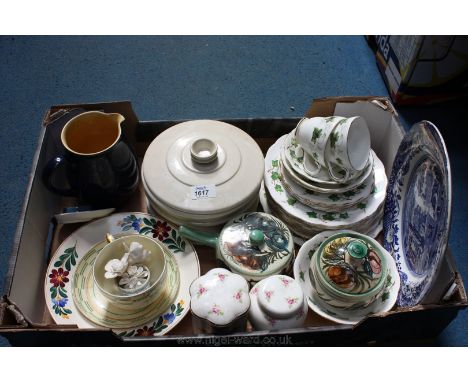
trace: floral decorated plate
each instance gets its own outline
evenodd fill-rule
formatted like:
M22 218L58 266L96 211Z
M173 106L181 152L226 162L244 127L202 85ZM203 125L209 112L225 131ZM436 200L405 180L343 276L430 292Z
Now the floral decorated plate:
M369 197L364 201L349 209L342 209L338 208L336 212L324 212L304 205L286 191L281 177L279 171L279 165L280 161L279 156L285 135L271 146L266 155L265 160L265 170L264 181L266 190L275 202L291 216L307 225L312 225L321 230L334 229L345 229L349 228L375 216L384 203L387 184L387 179L384 171L375 171L375 185ZM382 162L375 156L375 167L378 169L383 166Z
M165 334L176 326L188 312L190 299L189 288L192 281L200 276L200 268L197 255L191 244L183 240L179 235L177 229L165 221L153 216L142 213L119 213L88 223L77 230L62 243L51 259L46 276L44 288L46 304L52 317L57 324L64 325L75 325L81 328L103 328L89 320L82 314L75 303L73 293L73 282L79 263L90 250L102 241L107 232L113 235L134 234L148 235L162 242L171 252L176 261L180 274L180 286L176 297L165 312L148 320L145 324L137 326L131 325L125 329L113 329L117 334L123 336L157 336Z
M325 318L338 323L352 325L356 324L370 315L375 314L380 314L391 310L395 304L400 286L400 280L397 268L393 259L389 253L383 250L386 265L388 268L388 274L383 295L366 308L358 310L335 309L324 306L313 285L309 271L310 262L315 252L324 240L337 232L335 231L324 231L306 242L304 244L298 252L294 265L294 277L300 284L308 301L309 307L317 314ZM374 245L380 247L377 241L371 239ZM340 231L344 233L356 233L352 231Z
M402 284L398 302L399 306L413 306L423 301L434 281L446 250L450 227L452 187L449 159L443 139L436 127L429 122L424 121L412 127L401 143L394 161L386 199L384 217L384 246L393 256L397 264Z

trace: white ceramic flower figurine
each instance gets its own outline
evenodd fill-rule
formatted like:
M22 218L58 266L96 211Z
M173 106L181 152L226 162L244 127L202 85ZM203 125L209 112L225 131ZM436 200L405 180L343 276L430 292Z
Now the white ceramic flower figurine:
M129 246L125 246L126 251L121 259L113 259L108 262L105 266L105 277L109 279L123 276L130 277L135 276L134 272L130 273L129 269L133 266L143 263L150 254L150 252L144 249L140 243L136 242L131 242ZM149 277L146 273L145 278ZM128 289L132 287L127 286ZM138 267L142 269L144 268Z
M119 281L119 285L126 289L132 289L140 287L145 284L148 279L149 274L148 270L141 266L131 265L127 269L126 273L124 273Z
M132 265L139 264L143 263L150 254L150 252L144 249L142 245L140 243L136 242L131 242L129 247L128 250L128 261L129 265Z
M125 253L121 260L117 259L113 259L108 262L105 266L105 278L109 279L118 277L123 275L127 270L129 264L128 260L129 254Z

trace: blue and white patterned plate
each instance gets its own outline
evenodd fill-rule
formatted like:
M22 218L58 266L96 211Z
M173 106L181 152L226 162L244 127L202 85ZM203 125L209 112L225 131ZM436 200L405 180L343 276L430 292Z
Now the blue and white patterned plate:
M384 215L384 246L392 255L396 261L401 280L401 287L397 302L399 306L413 306L421 303L434 281L446 250L450 225L452 189L449 159L443 139L436 127L427 120L413 126L401 143L394 161L387 192Z

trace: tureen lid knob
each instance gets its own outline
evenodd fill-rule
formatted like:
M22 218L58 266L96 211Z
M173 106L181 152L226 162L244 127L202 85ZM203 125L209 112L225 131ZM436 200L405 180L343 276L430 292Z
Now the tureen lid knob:
M250 232L249 237L250 243L257 246L262 245L264 242L264 234L261 230L255 229Z
M348 251L352 257L357 259L361 259L367 255L367 249L366 245L361 242L357 240L354 240L349 243L347 247Z

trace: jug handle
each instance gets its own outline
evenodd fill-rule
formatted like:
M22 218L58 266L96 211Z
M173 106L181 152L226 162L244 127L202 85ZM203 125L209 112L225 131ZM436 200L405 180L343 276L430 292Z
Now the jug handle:
M70 188L67 189L63 188L59 188L52 184L52 176L56 169L66 164L65 158L59 156L50 160L45 167L42 174L42 180L47 189L54 193L64 196L78 196L78 192Z

